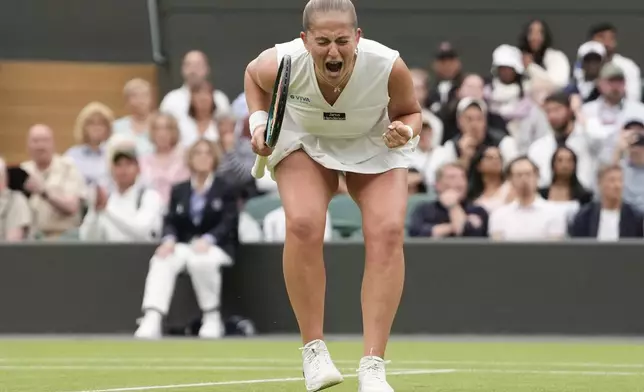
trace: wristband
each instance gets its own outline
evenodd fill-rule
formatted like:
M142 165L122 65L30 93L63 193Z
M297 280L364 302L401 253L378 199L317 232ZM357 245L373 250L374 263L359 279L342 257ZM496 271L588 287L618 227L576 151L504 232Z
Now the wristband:
M252 135L257 127L262 126L266 126L266 124L268 120L268 113L265 111L257 111L253 113L252 113L250 117L249 118L249 126L251 134Z

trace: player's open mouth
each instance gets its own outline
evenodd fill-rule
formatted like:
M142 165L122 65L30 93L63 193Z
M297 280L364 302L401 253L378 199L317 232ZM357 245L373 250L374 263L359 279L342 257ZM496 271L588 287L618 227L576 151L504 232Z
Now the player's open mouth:
M333 73L337 73L338 72L342 69L343 63L342 61L330 61L325 63L325 66L328 71Z

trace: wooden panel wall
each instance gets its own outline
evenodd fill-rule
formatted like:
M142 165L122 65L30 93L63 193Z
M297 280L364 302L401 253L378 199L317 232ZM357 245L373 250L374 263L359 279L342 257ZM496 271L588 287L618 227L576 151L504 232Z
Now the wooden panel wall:
M125 114L124 101L122 92L124 84L132 78L139 77L149 81L155 88L155 99L157 81L155 65L142 64L119 64L97 63L1 61L0 66L0 153L8 162L17 163L27 158L25 148L26 132L31 125L44 122L53 128L56 136L57 150L61 153L74 144L73 129L76 116L85 105L92 101L101 101L112 109L117 117Z

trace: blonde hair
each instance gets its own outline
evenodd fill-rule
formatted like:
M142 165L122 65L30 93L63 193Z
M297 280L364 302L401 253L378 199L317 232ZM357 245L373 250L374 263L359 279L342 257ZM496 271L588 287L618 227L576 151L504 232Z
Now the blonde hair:
M84 107L77 116L73 132L76 139L79 143L87 143L87 135L85 131L86 123L91 116L98 114L102 116L107 123L108 129L108 133L105 138L105 140L109 139L112 131L112 123L114 120L114 113L109 107L102 103L98 102L91 102Z
M357 28L358 24L356 10L351 0L310 0L305 7L303 14L303 30L308 32L311 27L312 19L316 13L336 12L349 13L352 18L353 27Z
M153 145L154 141L156 132L155 128L158 121L164 119L168 121L169 128L172 134L172 142L171 140L172 147L176 147L180 139L180 135L178 123L174 116L170 114L166 113L157 113L152 116L150 121L149 138Z
M150 93L152 88L149 82L141 78L135 78L130 80L124 85L123 92L126 99L133 94L136 90L145 89Z
M192 161L196 152L197 147L203 144L207 146L210 150L211 155L213 159L213 163L212 172L216 171L221 161L223 155L220 148L219 144L210 141L209 139L201 138L191 145L186 152L185 159L186 157L186 164L190 171L193 172Z

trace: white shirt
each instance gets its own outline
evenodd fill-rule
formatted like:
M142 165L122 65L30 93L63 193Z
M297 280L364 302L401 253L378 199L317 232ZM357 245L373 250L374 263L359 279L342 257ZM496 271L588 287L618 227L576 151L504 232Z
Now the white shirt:
M95 200L95 194L91 196L89 202L90 208L80 228L80 236L81 240L116 242L126 242L149 241L153 240L155 235L160 234L163 210L164 210L162 199L156 191L146 188L142 194L140 206L137 210L137 203L141 190L140 185L134 185L123 193L113 192L109 196L106 208L101 212L94 210Z
M619 240L620 210L613 210L601 209L600 213L597 236L597 239L601 241L615 241Z
M596 100L584 104L581 109L583 115L588 123L599 130L604 136L608 136L620 130L622 125L627 121L644 118L644 103L626 100L620 105L610 106L601 97Z
M265 216L263 224L264 232L264 238L265 242L277 242L281 243L284 242L286 234L286 218L284 209L281 207L272 211ZM331 240L333 233L330 214L327 211L324 241L327 242Z
M570 77L571 69L570 63L564 52L555 49L549 48L545 52L543 60L544 66L543 68L535 63L529 65L526 70L531 79L539 79L544 80L550 83L555 87L562 88L568 85Z
M160 111L162 112L171 114L179 121L188 116L189 106L190 108L191 95L189 87L185 85L177 89L171 91L165 96L160 105ZM219 90L215 90L213 93L214 102L217 108L217 113L228 113L231 109L230 102L226 94Z
M598 163L597 154L601 148L604 136L601 131L597 132L594 128L576 123L573 130L566 140L565 145L572 150L577 156L577 175L582 185L588 189L593 189L595 182L595 175ZM551 184L552 178L552 157L557 147L554 131L550 129L550 132L535 141L528 150L528 157L538 166L540 174L539 187L546 187Z
M263 237L263 233L259 224L249 213L243 211L239 213L238 236L240 243L254 243L261 242Z
M500 236L501 240L516 241L533 241L546 240L556 238L562 238L566 233L566 218L558 209L553 207L549 202L537 196L532 204L528 206L522 206L516 201L500 207L491 213L489 224L489 232L491 237Z
M215 142L219 141L219 133L215 121L211 120L209 125L205 132L201 135L199 131L197 122L192 117L186 116L179 121L180 137L181 144L186 148L190 148L194 143L202 137L210 141Z

